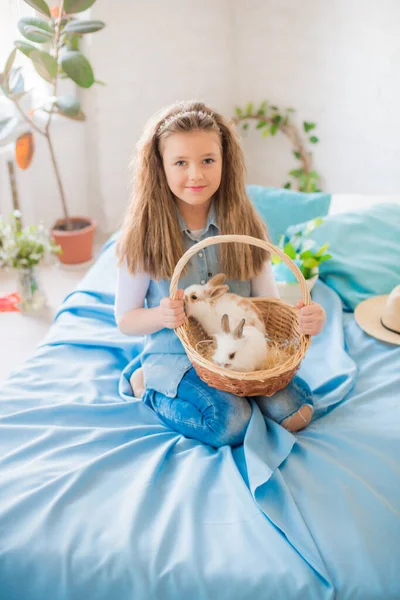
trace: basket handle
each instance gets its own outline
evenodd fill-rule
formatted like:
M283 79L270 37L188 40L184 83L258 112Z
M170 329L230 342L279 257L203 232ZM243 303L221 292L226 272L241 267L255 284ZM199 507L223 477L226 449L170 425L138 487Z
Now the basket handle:
M193 256L200 250L211 245L234 242L250 244L264 249L279 256L282 260L291 270L296 277L300 285L304 305L311 305L311 297L303 275L297 265L279 248L264 240L245 235L219 235L206 238L206 239L195 244L185 252L178 262L175 267L170 286L170 296L173 300L177 298L177 289L180 276L185 266L192 256Z

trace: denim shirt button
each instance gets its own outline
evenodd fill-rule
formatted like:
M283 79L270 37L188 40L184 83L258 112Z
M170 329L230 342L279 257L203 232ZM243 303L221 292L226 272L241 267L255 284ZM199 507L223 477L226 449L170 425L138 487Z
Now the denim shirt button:
M203 285L207 282L205 280L201 280L201 284Z
M201 252L199 252L198 255L201 259L203 257L203 253Z

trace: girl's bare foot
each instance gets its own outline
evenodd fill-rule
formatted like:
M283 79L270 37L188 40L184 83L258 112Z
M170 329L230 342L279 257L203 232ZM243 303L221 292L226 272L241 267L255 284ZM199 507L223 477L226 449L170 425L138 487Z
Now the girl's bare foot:
M134 397L139 398L143 395L144 389L144 378L143 369L144 368L140 367L133 373L130 379L130 382L132 389Z
M310 422L312 418L313 412L313 407L308 404L304 404L299 410L289 417L284 420L280 425L291 432L296 432L301 430L305 428Z

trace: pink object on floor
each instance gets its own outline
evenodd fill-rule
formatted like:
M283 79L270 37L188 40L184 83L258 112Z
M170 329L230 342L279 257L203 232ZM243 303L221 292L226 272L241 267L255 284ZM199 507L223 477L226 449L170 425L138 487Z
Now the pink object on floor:
M0 297L0 312L20 312L20 309L16 305L21 302L21 298L18 293L14 293Z

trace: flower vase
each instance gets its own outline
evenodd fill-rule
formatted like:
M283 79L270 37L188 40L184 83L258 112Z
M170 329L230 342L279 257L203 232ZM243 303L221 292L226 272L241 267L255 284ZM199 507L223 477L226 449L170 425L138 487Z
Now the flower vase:
M46 297L41 284L38 267L35 266L34 266L17 269L17 289L22 301L18 305L21 311L28 313L39 311L46 305Z

